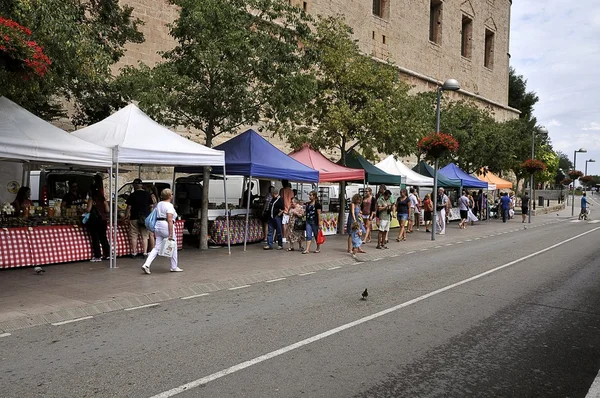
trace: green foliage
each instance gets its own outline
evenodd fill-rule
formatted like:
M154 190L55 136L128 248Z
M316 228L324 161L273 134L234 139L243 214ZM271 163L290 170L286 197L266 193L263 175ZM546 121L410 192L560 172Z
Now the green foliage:
M43 79L27 80L17 79L6 69L0 67L0 94L8 97L47 120L51 120L65 115L61 99L65 98L73 103L76 110L74 124L85 124L97 121L109 115L111 111L123 104L112 86L111 67L124 55L124 45L128 42L141 43L144 37L138 30L141 21L132 17L132 7L119 6L118 0L92 0L83 2L78 0L0 0L0 14L16 21L32 29L32 39L39 43L52 62L49 72Z
M556 153L559 159L559 163L558 168L562 170L565 173L569 170L573 169L573 164L568 155L559 151Z
M181 125L198 129L205 134L207 146L211 146L215 136L224 133L236 133L241 126L255 124L267 115L274 122L289 117L297 105L305 103L309 91L315 89L308 69L310 65L304 49L299 44L310 38L309 17L299 9L276 0L202 0L171 0L181 11L179 17L170 27L171 35L177 40L177 47L163 54L164 61L152 68L142 65L137 68L125 68L119 82L131 98L138 100L141 107L159 122L173 126Z
M521 75L517 75L514 68L510 66L509 73L509 98L508 103L510 107L517 109L522 112L521 113L520 117L526 119L531 119L533 116L534 105L539 101L539 99L535 92L527 92L527 80Z
M359 145L366 158L373 158L376 150L388 153L407 154L416 151L416 143L419 137L410 137L417 129L422 136L425 132L419 124L416 117L422 114L422 108L412 101L408 94L410 87L399 80L399 73L393 65L375 60L360 53L357 43L352 37L352 30L344 21L342 17L329 17L319 19L316 25L316 39L307 43L307 49L315 58L314 68L317 80L315 96L295 119L291 118L284 124L279 126L278 133L285 135L292 146L297 147L308 141L314 148L337 149L342 153L342 164L345 160L345 152ZM418 96L421 101L426 96Z

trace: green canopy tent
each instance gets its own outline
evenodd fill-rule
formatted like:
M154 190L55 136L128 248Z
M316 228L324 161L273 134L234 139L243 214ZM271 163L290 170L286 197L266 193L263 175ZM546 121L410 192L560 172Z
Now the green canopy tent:
M367 183L377 185L381 184L403 186L402 180L401 176L390 174L376 167L357 152L353 150L347 152L346 157L346 166L348 167L362 169L365 171L365 179Z
M447 178L438 171L437 180L438 178L438 186L446 188L461 188L461 180L456 180ZM421 162L411 169L416 172L423 175L433 177L434 175L434 171L433 167L428 164L424 161Z

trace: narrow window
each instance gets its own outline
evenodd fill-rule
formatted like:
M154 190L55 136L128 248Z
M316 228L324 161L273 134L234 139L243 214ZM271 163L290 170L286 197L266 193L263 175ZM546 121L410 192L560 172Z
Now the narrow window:
M376 36L376 35L375 31L372 31L372 39L375 40Z
M484 65L486 68L493 69L494 53L494 32L486 29L485 34L485 46Z
M442 4L441 0L431 0L430 5L430 19L429 40L437 44L441 44L442 10Z
M373 15L383 19L389 20L390 8L390 0L373 0Z
M303 4L303 9L306 13L308 6L308 5L306 1L304 1Z
M381 0L373 0L373 15L380 17L382 16L382 7Z
M383 44L386 44L386 36L384 35L382 35L382 40Z
M463 14L462 20L461 43L461 55L466 58L471 58L472 40L472 35L473 23L472 19L464 15Z

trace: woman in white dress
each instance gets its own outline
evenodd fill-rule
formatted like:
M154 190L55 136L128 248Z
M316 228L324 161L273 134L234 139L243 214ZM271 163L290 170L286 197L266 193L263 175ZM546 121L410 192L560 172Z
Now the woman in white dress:
M156 258L164 240L167 239L174 241L176 245L176 239L174 231L174 224L177 214L172 203L171 203L173 195L171 189L164 189L161 193L161 199L163 200L156 205L157 215L157 220L155 228L156 245L149 254L145 262L142 266L142 270L147 274L150 274L150 268L152 261ZM173 255L170 259L171 263L170 272L182 272L183 270L178 267L178 259L177 250L174 250Z

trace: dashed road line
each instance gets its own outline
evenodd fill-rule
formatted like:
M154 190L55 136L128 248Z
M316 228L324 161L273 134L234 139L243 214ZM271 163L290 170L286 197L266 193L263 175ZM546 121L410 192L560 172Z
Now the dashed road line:
M333 267L326 269L329 270L334 270L339 269L342 267L340 266L335 266L337 267ZM373 260L373 261L377 261L382 259L375 259L377 260Z
M252 285L243 285L241 286L234 287L227 289L231 291L233 290L236 290L250 287Z
M414 251L411 251L404 253L408 255L409 254L413 254L416 252Z
M152 303L154 304L149 304L135 307L127 308L123 309L126 311L130 311L140 309L153 307L161 305L158 303Z
M11 336L11 333L2 333L1 335L0 333L0 338L5 337Z
M276 278L278 279L274 279L265 281L265 283L271 283L280 281L285 280L287 279L285 278Z
M193 296L182 297L181 300L185 300L197 298L209 295L209 293L201 293L203 294L191 295Z
M305 276L314 274L317 272L308 272L304 273L298 274L298 276Z
M54 326L59 326L67 324L81 321L94 318L92 317L94 316L85 316L87 317L83 317L75 319L65 321L54 323L50 324Z

